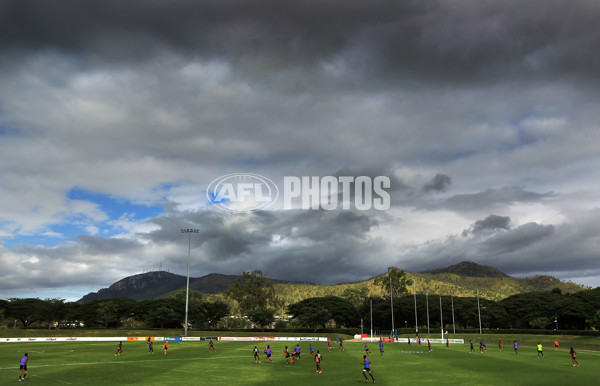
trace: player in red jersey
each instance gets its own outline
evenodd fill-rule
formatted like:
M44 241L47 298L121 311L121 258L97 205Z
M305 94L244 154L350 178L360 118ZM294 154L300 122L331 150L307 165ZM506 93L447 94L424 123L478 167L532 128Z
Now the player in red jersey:
M322 361L322 357L318 349L315 357L316 365L316 372L320 374L322 373L321 365Z
M115 358L117 355L120 356L122 352L122 341L118 344L117 350L115 354Z

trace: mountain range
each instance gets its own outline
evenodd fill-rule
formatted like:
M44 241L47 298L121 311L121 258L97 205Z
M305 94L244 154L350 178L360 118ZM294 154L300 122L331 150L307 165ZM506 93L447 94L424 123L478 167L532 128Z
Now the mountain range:
M431 270L418 273L407 272L408 276L415 279L417 293L424 293L440 295L469 296L479 296L492 300L498 300L515 294L539 291L549 291L557 287L564 293L572 293L585 289L581 286L570 282L564 282L554 277L542 275L525 278L514 278L494 268L470 262L462 262L445 268ZM116 282L108 287L85 295L77 302L84 303L96 300L118 298L130 298L136 300L143 300L167 297L186 287L186 276L179 275L163 271L155 271L130 276ZM383 294L383 289L374 283L377 276L366 280L353 283L344 283L327 285L285 281L273 279L277 294L287 305L307 298L330 295L339 296L348 289L367 288L369 296L378 296ZM190 289L196 290L217 298L230 285L235 283L239 276L212 273L198 278L190 278ZM408 290L412 294L412 287Z

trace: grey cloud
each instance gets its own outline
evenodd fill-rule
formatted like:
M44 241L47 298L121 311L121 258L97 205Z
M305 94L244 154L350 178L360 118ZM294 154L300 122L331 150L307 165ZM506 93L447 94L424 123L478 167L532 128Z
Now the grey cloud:
M498 254L510 253L527 248L550 237L555 231L554 225L542 225L535 223L528 223L506 232L494 234L490 239L486 240L482 243L482 249L487 252Z
M509 187L491 188L477 193L469 194L460 194L451 196L438 206L458 211L476 211L485 208L494 208L509 205L518 202L537 202L554 196L554 193L539 193L528 191L522 188Z
M452 182L450 177L444 174L438 173L433 179L428 182L422 187L425 192L436 191L444 191L450 186Z
M137 250L141 250L141 244L138 242L133 240L116 238L109 238L86 235L80 235L76 238L81 242L81 246L85 248L88 253L103 255L109 255L115 253L132 253Z
M463 237L468 235L470 233L476 234L487 231L506 230L510 230L510 217L506 216L500 216L492 214L485 218L486 219L476 221L468 230L464 230L462 234Z
M4 1L0 21L0 47L7 49L54 49L96 57L100 55L113 61L136 60L152 56L158 47L166 47L193 55L225 57L239 64L241 70L267 66L272 70L308 64L316 66L324 59L342 58L364 78L378 78L388 73L388 82L396 77L419 79L427 82L482 81L519 72L531 77L543 73L594 74L596 69L598 36L597 20L600 10L595 2L581 2L576 7L561 1L538 0L524 4L520 1L440 3L425 4L415 1L323 1L319 3L269 0L221 2L157 1L62 1L60 7L44 1ZM372 58L369 66L362 64L364 56Z

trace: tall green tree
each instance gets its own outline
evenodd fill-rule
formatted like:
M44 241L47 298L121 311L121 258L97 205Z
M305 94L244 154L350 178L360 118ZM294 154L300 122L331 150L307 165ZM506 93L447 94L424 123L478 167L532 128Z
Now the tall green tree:
M258 307L248 313L249 318L254 324L263 328L274 322L275 310L271 308Z
M366 286L361 286L359 287L348 287L342 292L341 297L347 300L353 304L357 308L361 306L367 298L369 291Z
M24 328L28 328L33 323L42 320L43 316L44 301L36 298L27 298L23 299L10 299L6 306L6 312L7 316L19 320L22 324Z
M395 267L389 267L387 273L378 277L374 280L374 284L380 286L384 293L384 298L390 299L390 282L391 280L392 293L394 298L409 293L408 287L413 285L413 280L408 277L405 271L399 269Z
M338 327L354 327L359 324L360 318L357 310L352 303L345 299L334 296L325 296L327 297L310 298L293 304L288 306L288 312L294 316L300 323L313 328L323 327L329 320L333 320Z
M225 292L225 296L237 301L241 312L246 314L258 308L278 307L280 302L278 298L275 294L275 288L272 280L264 276L261 270L255 270L251 272L245 272L238 278L236 283L229 286Z
M205 311L206 321L207 325L214 328L219 322L223 318L229 314L230 308L225 302L219 301L215 301L213 302L205 302L203 306Z

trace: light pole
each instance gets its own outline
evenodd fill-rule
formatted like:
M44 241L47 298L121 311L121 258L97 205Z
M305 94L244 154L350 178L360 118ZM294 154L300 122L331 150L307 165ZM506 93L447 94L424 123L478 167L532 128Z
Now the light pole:
M442 298L440 295L440 317L441 329L442 341L444 338L444 328L443 321L442 304Z
M187 273L186 294L185 313L184 332L184 336L187 337L188 331L188 312L189 290L189 286L190 266L191 244L191 233L199 233L199 229L189 228L187 229L181 229L181 233L188 234L188 252Z
M373 321L372 304L372 299L370 299L370 318L371 322L370 331L371 339L373 336Z
M415 323L416 335L418 338L419 333L418 330L417 307L416 288L416 279L415 275L413 275L413 279L414 295L414 299L415 317Z
M426 299L427 315L427 332L429 335L430 331L429 314L428 301L428 295L426 292Z
M390 282L390 292L391 308L391 312L392 332L392 337L395 337L394 331L395 333L394 326L394 318L393 303L393 299L392 280L392 267L390 267L389 269L388 267L388 271Z
M453 334L456 334L455 329L455 324L454 311L453 302L453 298L452 289L451 291L451 299L452 313L453 329Z
M482 334L481 317L480 309L480 305L478 291L477 289L477 301L478 309L479 323L479 327L480 335Z

